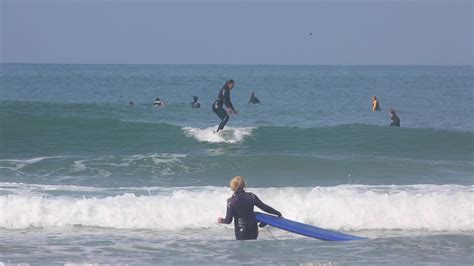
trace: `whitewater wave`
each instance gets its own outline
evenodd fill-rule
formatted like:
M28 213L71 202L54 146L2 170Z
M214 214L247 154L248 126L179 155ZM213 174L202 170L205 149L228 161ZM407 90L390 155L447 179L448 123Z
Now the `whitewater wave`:
M226 127L225 130L215 133L217 126L213 126L215 127L210 127L202 129L200 128L187 127L183 127L184 132L187 136L192 137L201 142L220 143L230 143L235 144L243 141L246 137L251 135L254 128L252 127L236 127L238 128L230 127Z
M357 230L415 230L438 231L474 231L474 214L472 204L474 197L474 186L446 185L377 186L352 185L306 188L289 187L283 188L249 188L248 191L254 192L265 202L282 212L284 217L330 229L350 231ZM216 217L225 215L226 200L231 194L228 188L216 187L190 187L186 188L148 188L148 195L138 195L130 188L131 193L125 193L104 197L83 197L12 194L0 196L0 227L6 229L37 227L82 226L93 226L109 228L168 230L175 231L190 228L195 229L216 227ZM14 185L10 184L8 189L11 193ZM73 190L81 190L83 187L74 187ZM145 188L136 188L138 193Z

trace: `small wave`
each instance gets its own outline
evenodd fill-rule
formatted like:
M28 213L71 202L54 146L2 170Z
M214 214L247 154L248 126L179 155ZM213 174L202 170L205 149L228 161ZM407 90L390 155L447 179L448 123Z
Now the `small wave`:
M474 231L472 204L474 193L473 186L447 185L379 186L350 185L345 186L304 188L291 187L281 188L251 188L247 190L254 192L265 202L279 210L288 218L334 230L415 230L438 231ZM220 187L194 187L190 188L156 188L151 194L138 196L132 193L103 197L53 197L19 194L0 195L0 227L5 228L49 227L64 226L94 226L110 228L168 230L174 231L189 228L209 228L216 227L215 218L225 214L225 203L230 194L229 189ZM74 186L73 190L82 189Z
M65 156L51 156L47 157L37 157L29 159L1 159L0 162L0 169L3 168L15 171L17 171L29 165L30 165L49 159L65 158Z
M220 143L230 143L235 144L243 141L246 137L251 135L254 128L250 127L239 127L235 128L231 127L226 127L226 129L217 133L215 133L217 126L211 127L202 129L200 128L184 127L183 129L186 135L190 137L194 137L197 140L201 142Z

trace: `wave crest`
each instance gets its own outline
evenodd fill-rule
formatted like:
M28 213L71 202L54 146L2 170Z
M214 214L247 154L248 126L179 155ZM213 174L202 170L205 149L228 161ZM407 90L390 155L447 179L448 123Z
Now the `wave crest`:
M439 231L474 231L472 204L474 193L473 186L443 185L380 186L346 186L305 188L256 188L248 190L256 193L263 201L279 210L287 218L335 230L416 230ZM226 201L230 194L229 189L217 187L192 187L186 188L163 189L156 188L148 195L137 196L135 192L100 198L96 197L82 198L13 194L0 196L0 227L7 228L49 227L64 226L96 226L110 228L168 230L174 231L189 228L199 229L217 227L215 221L217 217L225 215Z
M187 136L192 137L201 142L220 143L231 143L233 144L241 142L247 137L251 135L254 128L252 127L239 127L235 128L231 127L226 127L226 129L222 131L215 133L217 126L213 127L210 127L202 129L200 128L186 127L182 128Z

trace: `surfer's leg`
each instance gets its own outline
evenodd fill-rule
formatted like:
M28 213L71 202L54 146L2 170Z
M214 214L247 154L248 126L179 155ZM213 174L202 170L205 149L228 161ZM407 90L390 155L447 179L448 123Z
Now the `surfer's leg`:
M224 111L226 110L223 110L224 114L224 117L221 122L218 128L218 131L224 129L225 126L229 119L229 118L228 114Z
M213 110L216 114L221 120L221 121L217 130L218 131L223 129L227 122L229 118L228 114L227 113L224 109L225 108L213 106Z
M255 221L249 221L245 219L241 218L238 218L237 222L235 225L235 235L237 240L246 240L257 239L258 235L258 229L257 222Z

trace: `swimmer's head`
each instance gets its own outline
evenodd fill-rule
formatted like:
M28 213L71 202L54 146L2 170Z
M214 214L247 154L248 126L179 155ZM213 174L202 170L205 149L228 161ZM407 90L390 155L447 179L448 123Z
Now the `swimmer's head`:
M160 98L157 97L155 100L156 101L161 101Z
M396 115L396 113L395 109L391 108L389 110L389 114L392 116Z
M245 188L246 184L245 178L241 176L236 176L234 177L233 177L229 184L232 191L236 192L237 191L242 190Z
M227 80L225 85L228 89L232 90L230 89L233 89L235 81L234 83L234 80L230 79L228 80Z
M376 96L372 96L372 100L377 100L377 97Z
M198 99L198 97L197 96L193 96L193 101L195 101L195 103Z

